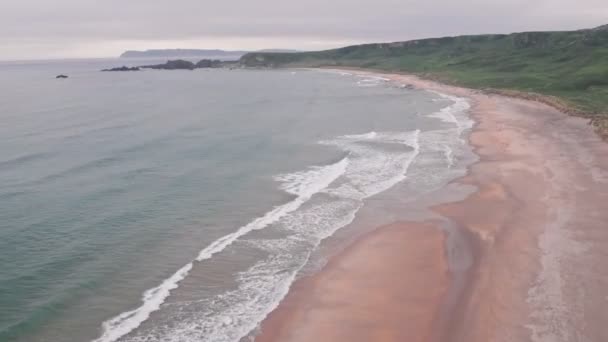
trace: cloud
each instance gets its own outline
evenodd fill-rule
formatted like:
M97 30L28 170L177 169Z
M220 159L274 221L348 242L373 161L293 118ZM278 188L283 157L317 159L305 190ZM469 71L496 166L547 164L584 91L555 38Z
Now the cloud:
M467 0L430 0L424 1L402 0L379 0L371 1L349 0L309 0L305 1L269 0L246 1L190 0L163 1L159 0L52 0L22 0L3 3L0 13L0 59L15 57L67 57L117 55L130 43L132 48L175 46L209 48L257 48L278 47L307 49L328 48L350 43L405 40L425 37L493 32L502 33L526 30L576 29L608 23L608 3L604 0L581 0L577 1L555 0Z

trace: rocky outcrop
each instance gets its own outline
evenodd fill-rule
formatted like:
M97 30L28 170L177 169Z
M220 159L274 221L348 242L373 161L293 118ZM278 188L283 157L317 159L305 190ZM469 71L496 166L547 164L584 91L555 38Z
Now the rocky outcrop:
M218 60L203 59L198 62L195 65L196 68L219 68L223 66L222 63L222 61Z
M66 79L69 77L66 75L62 75L64 74L56 76L56 79Z
M134 71L138 71L142 70L138 67L131 67L121 66L123 67L119 67L107 69L100 70L106 72L117 72Z
M196 66L195 64L189 61L183 60L169 60L169 61L163 64L151 65L141 66L141 68L145 68L161 70L193 70L197 67Z
M130 68L125 66L100 70L105 72L122 71L138 71L142 68L161 70L192 70L202 68L229 68L231 70L240 66L239 61L223 61L219 60L203 59L196 63L185 60L170 60L163 64L147 65L136 67L132 67Z

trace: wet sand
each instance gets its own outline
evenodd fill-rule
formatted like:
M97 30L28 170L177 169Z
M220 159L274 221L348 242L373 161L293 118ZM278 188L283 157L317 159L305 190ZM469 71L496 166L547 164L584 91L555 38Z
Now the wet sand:
M364 237L329 262L325 269L316 276L305 278L297 283L286 300L268 319L256 341L425 341L432 335L432 327L437 314L436 310L448 286L448 268L443 250L445 235L430 224L398 223L381 229Z
M447 224L438 222L401 223L381 228L366 236L332 259L321 272L298 281L280 306L263 323L256 341L498 341L537 342L608 341L608 251L608 144L601 141L584 119L567 116L544 104L448 86L406 75L381 74L392 80L417 87L469 98L473 107L470 113L477 124L470 136L470 142L480 159L458 183L474 185L478 190L463 201L438 205L432 209L446 219Z

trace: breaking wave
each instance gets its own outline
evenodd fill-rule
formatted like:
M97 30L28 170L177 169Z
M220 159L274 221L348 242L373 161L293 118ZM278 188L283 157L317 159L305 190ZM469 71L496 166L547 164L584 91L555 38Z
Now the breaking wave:
M142 303L138 308L121 314L103 323L103 334L94 342L133 341L236 341L251 332L267 314L271 312L285 295L297 275L321 241L352 221L366 198L385 191L406 178L408 168L418 155L420 130L411 132L381 133L374 132L358 135L347 135L319 143L340 149L346 156L337 162L329 165L311 167L306 170L275 176L280 189L296 197L292 200L275 208L232 233L217 240L201 251L196 259L184 266L158 286L145 292L142 297ZM238 288L206 299L163 307L165 301L170 294L198 263L211 259L235 243L246 244L266 253L268 257L237 276ZM285 233L285 237L270 239L245 239L250 232L271 227ZM153 312L166 309L171 312L162 317L149 329L137 329Z

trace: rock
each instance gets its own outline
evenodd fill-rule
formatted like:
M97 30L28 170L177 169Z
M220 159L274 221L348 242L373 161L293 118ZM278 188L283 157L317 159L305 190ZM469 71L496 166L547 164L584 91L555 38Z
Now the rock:
M147 68L161 70L194 70L195 68L195 64L189 61L183 60L170 60L164 64L153 65L141 66L141 68Z
M69 77L66 75L62 75L64 74L56 76L56 79L66 79Z
M119 67L108 69L104 69L100 71L105 72L116 72L133 71L138 71L142 70L138 67L131 67L131 68L124 66L120 67Z
M218 68L222 67L222 63L220 60L216 60L204 59L196 63L195 67L198 68Z
M203 59L195 64L192 62L185 60L170 60L163 64L150 65L146 65L137 67L132 67L130 68L125 66L107 69L100 70L105 72L120 71L138 71L142 68L145 68L161 70L193 70L199 68L233 68L239 65L239 61L223 61L219 60Z

